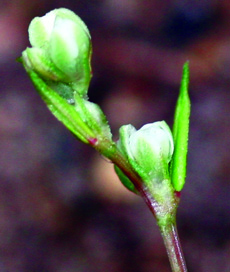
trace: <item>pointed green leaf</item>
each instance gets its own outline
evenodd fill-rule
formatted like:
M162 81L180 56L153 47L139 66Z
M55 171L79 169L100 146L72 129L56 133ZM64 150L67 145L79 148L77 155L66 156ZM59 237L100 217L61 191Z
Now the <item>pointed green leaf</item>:
M46 84L34 71L27 71L35 87L42 98L45 102L50 110L55 116L58 120L62 122L76 137L83 142L89 144L88 139L95 138L95 135L83 121L73 105L69 105L64 98L63 98L53 90L49 87Z
M174 152L170 166L170 172L173 186L176 191L181 191L185 183L186 173L187 156L188 144L189 126L190 108L190 101L188 93L189 77L189 65L187 61L184 65L180 90L179 97L177 103L175 112L173 128L174 148Z

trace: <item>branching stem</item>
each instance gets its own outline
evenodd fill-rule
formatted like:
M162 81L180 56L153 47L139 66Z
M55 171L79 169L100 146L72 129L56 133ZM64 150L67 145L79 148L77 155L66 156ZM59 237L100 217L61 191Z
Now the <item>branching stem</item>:
M150 210L156 219L164 242L170 263L171 264L172 272L187 272L186 264L185 261L177 230L176 223L176 210L179 200L179 196L175 193L175 210L162 213L159 204L154 198L148 190L144 190L141 182L140 181L138 176L129 168L129 164L127 162L120 153L119 153L117 149L111 158L112 161L117 164L132 181L136 188L139 192L142 197Z

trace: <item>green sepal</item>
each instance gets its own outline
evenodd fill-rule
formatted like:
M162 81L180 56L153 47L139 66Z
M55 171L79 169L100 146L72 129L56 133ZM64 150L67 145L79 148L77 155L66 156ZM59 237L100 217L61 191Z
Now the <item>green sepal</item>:
M26 48L26 49L22 54L23 59L25 63L25 65L27 65L29 69L33 69L45 80L60 81L65 82L69 82L70 80L62 71L55 66L55 65L48 57L45 53L45 51L39 48Z
M79 114L73 105L69 105L64 98L63 98L48 86L46 84L34 71L30 70L27 72L31 79L35 87L47 106L57 119L63 123L78 139L87 144L89 143L88 139L96 138L96 136L88 126L84 122Z
M110 127L106 118L106 117L100 107L96 104L87 100L83 99L78 93L79 92L75 92L75 94L74 99L76 104L75 107L76 110L79 114L81 118L84 122L97 136L98 141L108 140L112 143L112 136L111 132Z
M173 130L174 146L174 151L171 163L170 164L170 173L173 186L176 191L181 191L185 183L186 173L187 158L188 144L189 128L190 108L190 101L188 93L189 77L189 64L190 63L186 62L183 67L182 79L181 84L179 96L177 101L175 113L174 118Z
M135 172L141 177L143 181L145 181L149 180L149 178L148 176L142 168L132 157L132 155L129 148L129 141L131 134L135 132L137 130L131 125L123 125L119 130L119 141L117 142L117 146L121 153L123 154L130 164Z
M115 165L114 166L115 171L119 178L122 184L129 190L136 194L139 194L137 190L136 190L134 185L130 180L123 172L120 168Z

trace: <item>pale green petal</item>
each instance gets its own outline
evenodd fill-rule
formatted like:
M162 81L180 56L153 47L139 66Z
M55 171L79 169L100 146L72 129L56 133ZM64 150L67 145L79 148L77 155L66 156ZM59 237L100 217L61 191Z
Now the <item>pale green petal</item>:
M29 31L29 38L30 42L33 47L44 47L47 43L49 40L53 29L55 18L55 11L51 11L44 16L42 17L35 17L31 22L29 26L28 33Z
M81 19L79 16L78 16L73 12L72 11L65 8L60 8L55 10L57 16L74 21L78 26L80 28L85 31L86 35L87 33L88 38L91 38L90 33L86 25Z
M167 124L163 121L159 121L161 122L157 122L145 125L134 134L131 135L130 140L130 144L133 156L138 157L135 153L138 152L139 147L138 142L144 142L148 143L148 149L150 149L154 157L157 157L162 156L167 162L168 164L171 159L173 152L173 147L174 149L172 134L170 129Z
M57 17L55 21L55 26L51 35L49 46L49 53L52 60L58 68L73 78L76 73L76 65L77 59L79 52L79 46L77 40L79 30L74 22L69 20Z

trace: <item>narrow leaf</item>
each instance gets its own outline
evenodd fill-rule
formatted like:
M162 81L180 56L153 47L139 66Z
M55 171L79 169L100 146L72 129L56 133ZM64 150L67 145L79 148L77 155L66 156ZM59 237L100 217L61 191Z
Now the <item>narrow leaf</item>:
M170 172L173 186L176 191L181 191L185 183L186 173L187 156L188 144L189 126L190 110L190 101L188 93L189 77L189 65L187 61L184 65L181 84L180 91L176 106L174 120L173 128L174 148L174 152L170 166Z

